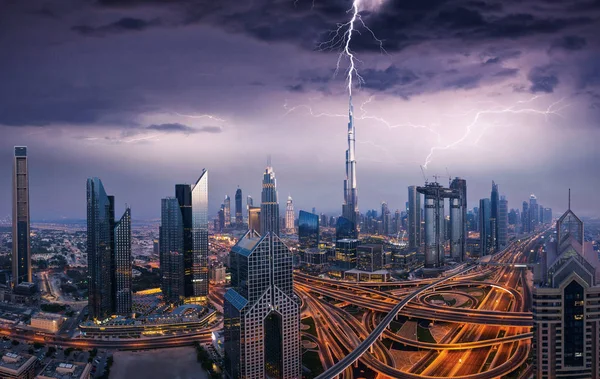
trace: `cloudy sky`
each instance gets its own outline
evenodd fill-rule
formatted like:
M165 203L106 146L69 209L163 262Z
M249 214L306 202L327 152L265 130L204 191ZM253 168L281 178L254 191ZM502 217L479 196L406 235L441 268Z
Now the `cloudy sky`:
M175 183L193 183L204 167L209 169L211 212L215 214L226 193L233 197L237 187L259 200L260 180L269 154L272 158L282 204L290 194L299 208L337 214L341 212L348 103L346 76L349 61L343 55L336 72L345 25L351 17L352 0L86 0L0 0L0 174L0 218L11 213L11 152L14 145L29 146L32 218L85 218L85 178L98 175L121 207L130 203L135 219L158 218L161 197L173 195ZM573 208L582 215L600 215L600 149L600 2L551 0L359 0L361 13L349 46L357 58L357 68L364 81L353 89L357 136L357 171L360 209L364 212L386 200L392 209L403 208L408 185L423 183L422 165L428 179L446 183L448 175L465 177L468 182L470 207L489 195L493 179L514 208L534 192L541 203L559 212L566 207L567 188L573 188Z

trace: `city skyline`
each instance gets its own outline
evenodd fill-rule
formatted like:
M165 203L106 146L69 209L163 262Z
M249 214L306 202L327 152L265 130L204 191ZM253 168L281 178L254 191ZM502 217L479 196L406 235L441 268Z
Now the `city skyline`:
M38 1L11 3L0 17L9 38L0 41L0 47L13 58L0 75L3 85L0 95L4 105L0 114L0 172L8 172L12 146L27 145L37 164L30 167L33 188L44 187L44 195L31 191L32 219L84 218L84 209L71 199L82 198L80 189L88 175L99 175L132 202L135 218L158 219L160 210L155 201L171 193L167 183L179 183L205 166L213 172L209 214L215 215L224 193L232 194L237 185L256 198L261 188L252 179L270 153L278 169L282 193L294 193L295 208L338 214L339 190L344 173L341 168L348 100L342 71L333 79L338 52L317 51L323 35L347 16L347 2L303 1L254 6L271 12L255 12L232 3L219 9L206 9L207 18L181 21L184 0L170 4L107 0L72 8L59 1L47 6ZM420 7L386 0L364 17L390 55L380 53L378 43L365 35L357 39L354 49L363 63L358 68L366 83L354 90L357 172L361 184L360 210L371 209L384 200L394 209L403 209L406 186L422 184L420 167L434 148L426 173L427 177L446 172L469 180L472 201L483 197L491 179L499 183L512 208L532 191L554 210L565 206L561 194L570 186L582 198L590 199L580 216L600 214L600 201L591 190L599 185L594 165L599 156L592 142L598 139L598 75L589 64L597 55L598 36L594 35L592 22L599 10L584 0L550 6L539 0L529 4L452 5L441 2ZM271 20L275 18L308 24L301 39ZM460 139L478 111L485 113L473 127L473 135L452 148L443 147ZM270 149L262 154L243 154L249 145L260 144L266 137ZM1 183L0 198L10 197L10 184ZM0 201L0 215L10 214L10 204ZM406 21L393 26L384 22L387 16ZM314 182L320 183L323 192L316 195L311 189ZM493 114L495 107L518 113ZM19 25L36 25L21 34ZM316 115L331 114L335 116L311 117L307 104ZM564 155L564 145L579 148ZM124 56L113 61L99 57ZM521 112L530 108L545 114ZM18 35L19 45L9 42ZM262 33L257 25L269 25ZM388 120L392 128L375 118ZM38 83L45 91L35 92ZM425 20L417 25L411 19ZM231 24L214 22L225 19Z

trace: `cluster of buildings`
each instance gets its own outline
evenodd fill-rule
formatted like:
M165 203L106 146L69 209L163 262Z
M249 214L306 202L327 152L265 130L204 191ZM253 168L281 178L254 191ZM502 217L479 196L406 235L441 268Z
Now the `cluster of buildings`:
M91 378L92 365L90 363L74 362L64 362L57 360L52 360L42 368L42 369L36 376L36 371L38 371L38 360L36 356L24 353L18 353L8 350L0 352L1 357L0 362L0 377L8 379L87 379Z
M208 171L204 170L194 185L179 184L175 185L175 196L161 199L161 223L159 231L159 256L162 279L161 287L165 301L175 304L187 302L194 302L205 303L209 292L208 243Z

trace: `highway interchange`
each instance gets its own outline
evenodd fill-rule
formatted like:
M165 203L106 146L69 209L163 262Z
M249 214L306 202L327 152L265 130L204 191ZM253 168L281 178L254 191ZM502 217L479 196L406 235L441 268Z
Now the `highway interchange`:
M359 283L320 278L297 272L294 277L296 291L302 303L302 319L311 318L315 326L313 334L303 331L302 338L315 343L321 364L325 371L317 379L338 377L348 379L359 377L367 370L372 378L447 378L481 379L501 377L520 369L520 377L526 377L529 371L526 363L531 346L532 319L526 270L515 263L527 263L527 253L540 244L541 233L512 244L485 264L470 262L439 278L387 283ZM190 345L197 341L208 344L211 340L211 332L220 328L221 324L205 331L151 338L110 340L70 338L4 329L0 330L3 336L33 342L43 342L58 346L86 349L96 348L115 349L143 349ZM408 321L416 321L420 324L443 323L446 331L442 338L433 342L405 336L390 327L392 323L398 325ZM420 352L410 368L397 362L398 353L413 354L415 350ZM462 306L441 303L433 299L456 296L466 300ZM222 299L215 295L211 300L221 309Z

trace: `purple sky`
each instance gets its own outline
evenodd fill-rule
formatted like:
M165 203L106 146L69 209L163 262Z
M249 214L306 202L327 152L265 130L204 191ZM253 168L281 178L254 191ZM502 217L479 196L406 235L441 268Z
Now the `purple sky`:
M342 59L338 76L334 75L339 50L326 48L332 28L349 20L351 1L339 0L281 0L92 0L0 0L0 173L0 217L10 214L12 146L29 146L32 218L85 218L85 178L98 175L119 205L130 204L135 219L158 218L161 197L173 195L175 183L194 182L204 167L210 170L211 211L214 215L226 194L232 197L238 185L258 203L262 175L269 153L272 157L282 207L288 194L293 197L297 208L337 214L341 212L348 101L344 72L349 61ZM581 215L600 215L600 149L600 33L600 1L534 0L530 1L450 0L363 0L363 21L383 43L384 53L370 33L361 26L351 43L364 84L353 89L357 135L357 170L360 211L377 208L385 199L393 210L404 207L408 185L424 183L419 165L427 165L426 177L447 183L447 173L467 178L470 208L489 193L494 179L512 207L518 207L533 191L541 204L561 213L566 206L567 188L573 189L573 208Z

